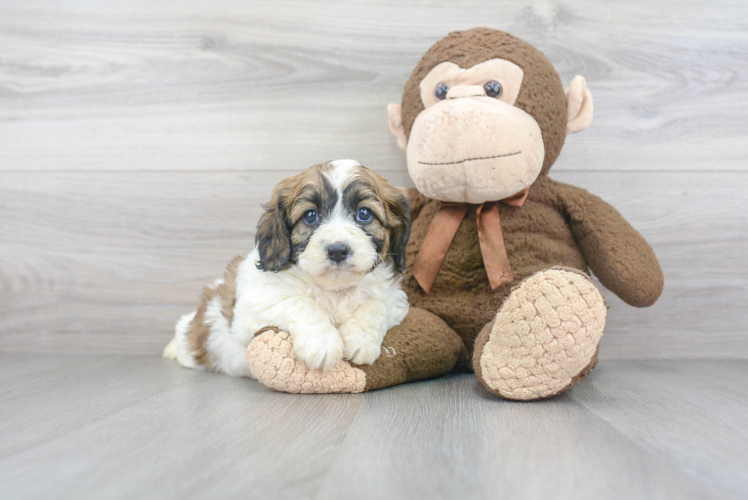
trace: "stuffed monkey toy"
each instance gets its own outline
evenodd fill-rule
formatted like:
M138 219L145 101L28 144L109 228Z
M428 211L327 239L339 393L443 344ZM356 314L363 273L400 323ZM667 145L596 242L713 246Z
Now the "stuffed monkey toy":
M582 76L575 77L565 91L558 74L541 51L514 36L493 29L477 28L450 34L427 50L406 84L401 105L389 104L389 128L407 154L408 171L416 187L409 191L412 224L403 282L412 306L404 322L387 333L380 357L371 365L359 366L343 361L328 372L311 371L294 359L288 334L272 329L259 333L247 349L251 373L265 385L287 392L360 392L439 375L458 367L473 370L487 391L504 398L522 400L542 399L564 392L589 373L597 362L598 347L606 321L606 300L587 274L590 268L603 284L631 306L648 307L658 299L665 280L652 248L613 207L583 189L552 180L547 175L562 148L566 135L585 129L592 121L593 100Z

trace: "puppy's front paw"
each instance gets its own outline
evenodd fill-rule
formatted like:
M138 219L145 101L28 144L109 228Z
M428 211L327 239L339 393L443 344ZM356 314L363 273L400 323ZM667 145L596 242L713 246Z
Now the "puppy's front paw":
M334 327L322 328L309 326L308 330L295 334L293 340L293 350L298 360L304 361L310 370L322 369L324 371L328 371L343 359L343 342L339 333Z
M355 364L361 365L366 364L373 364L381 353L381 343L377 332L371 332L367 331L354 322L347 322L340 326L339 331L344 343L343 355L345 359L349 360Z

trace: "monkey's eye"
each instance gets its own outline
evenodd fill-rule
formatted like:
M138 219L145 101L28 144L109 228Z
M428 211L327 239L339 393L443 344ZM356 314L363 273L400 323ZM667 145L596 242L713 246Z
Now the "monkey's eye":
M308 225L313 225L318 222L318 215L316 210L308 210L303 216L303 218L304 222Z
M435 90L435 95L438 100L444 100L446 97L449 90L449 87L444 83L440 83L436 85Z
M501 96L502 91L502 87L500 83L496 81L490 81L484 85L484 89L487 96L490 97L497 98Z
M359 209L357 213L356 218L359 222L366 223L370 222L372 219L372 214L371 210L365 207L363 207Z

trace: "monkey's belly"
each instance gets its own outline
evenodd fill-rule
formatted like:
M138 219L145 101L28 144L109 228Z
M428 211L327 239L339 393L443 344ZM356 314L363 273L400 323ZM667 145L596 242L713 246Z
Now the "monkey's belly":
M514 278L511 282L492 290L487 277L479 244L474 209L470 210L457 231L430 293L426 294L419 286L412 273L412 264L433 216L420 217L413 223L415 240L410 241L408 258L409 264L404 277L404 284L412 305L428 310L440 317L459 334L471 352L474 341L483 326L493 319L504 299L515 285L538 271L559 265L587 271L587 265L570 229L560 213L552 207L535 203L520 210L501 212L504 239Z

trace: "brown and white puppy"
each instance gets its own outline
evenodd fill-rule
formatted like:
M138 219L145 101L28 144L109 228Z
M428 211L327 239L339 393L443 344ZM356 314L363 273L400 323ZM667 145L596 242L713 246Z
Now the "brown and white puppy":
M176 334L163 353L186 367L207 369L232 375L252 377L246 361L246 349L256 332L267 327L278 327L291 335L296 356L312 369L328 370L344 358L358 364L371 364L380 356L382 339L389 329L401 323L409 309L407 297L401 287L401 273L405 266L405 249L410 229L410 214L406 197L382 177L352 160L339 160L313 166L298 175L286 178L276 187L258 226L255 249L245 258L237 258L229 265L224 278L205 288L202 303L197 311L182 317L176 326Z

